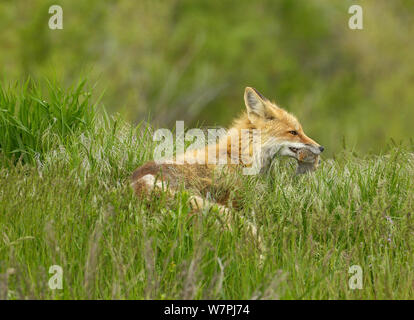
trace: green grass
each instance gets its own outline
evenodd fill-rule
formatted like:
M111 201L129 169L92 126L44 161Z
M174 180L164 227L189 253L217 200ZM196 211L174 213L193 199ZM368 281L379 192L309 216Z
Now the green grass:
M96 105L89 102L91 93L86 90L85 81L81 81L70 89L64 90L55 82L45 81L47 93L43 93L42 88L35 82L29 79L22 85L16 84L12 86L0 83L0 150L6 156L13 155L15 159L21 159L26 163L33 163L49 150L61 144L65 144L65 140L78 130L86 130L92 127L96 112Z
M183 190L172 199L163 195L145 200L136 199L129 187L129 176L135 168L151 158L153 146L151 130L143 124L134 127L119 118L97 113L90 101L82 104L84 89L62 90L52 84L45 98L35 94L33 87L1 89L0 98L1 113L0 146L0 299L50 298L55 299L206 299L414 299L413 247L414 243L414 162L413 147L392 147L383 155L359 156L345 150L331 159L324 159L320 168L313 174L295 177L293 163L288 161L277 162L265 176L241 177L244 183L239 192L244 208L235 212L234 228L224 231L217 222L217 212L206 210L196 216L189 216L188 193ZM267 250L263 258L243 222L244 217L256 222ZM63 290L52 290L48 288L49 267L56 264L63 267ZM363 270L363 290L350 290L348 269L351 265L360 265ZM42 100L48 101L51 108L46 110ZM60 96L53 98L53 92L61 92Z

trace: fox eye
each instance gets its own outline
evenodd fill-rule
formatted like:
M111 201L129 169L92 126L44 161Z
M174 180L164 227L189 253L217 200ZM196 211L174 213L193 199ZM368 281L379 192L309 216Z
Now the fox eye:
M289 131L289 133L296 136L297 134L298 136L298 132L294 130L293 131Z

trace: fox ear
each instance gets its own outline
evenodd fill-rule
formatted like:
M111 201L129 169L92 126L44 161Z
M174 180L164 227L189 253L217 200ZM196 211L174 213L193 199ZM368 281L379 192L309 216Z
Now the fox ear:
M255 89L250 87L246 87L244 97L245 103L247 110L248 116L250 121L254 121L258 118L266 119L269 118L269 113L267 109L266 103L267 99Z

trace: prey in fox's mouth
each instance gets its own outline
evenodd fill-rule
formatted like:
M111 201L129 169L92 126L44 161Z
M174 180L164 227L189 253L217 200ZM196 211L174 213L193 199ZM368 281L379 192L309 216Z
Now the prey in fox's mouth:
M295 154L296 154L298 165L296 172L296 175L314 171L316 170L320 162L320 158L319 154L316 154L307 148L299 148Z

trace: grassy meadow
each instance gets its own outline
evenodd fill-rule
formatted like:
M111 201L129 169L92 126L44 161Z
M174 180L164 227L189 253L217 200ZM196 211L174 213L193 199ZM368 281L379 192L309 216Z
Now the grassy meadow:
M243 202L242 209L231 212L235 217L232 230L222 228L218 211L206 209L198 215L189 215L188 192L181 190L172 199L163 193L144 200L137 199L129 187L129 177L134 169L153 156L152 127L143 122L135 126L118 116L109 115L97 99L90 99L94 92L84 80L66 88L53 81L40 83L30 80L23 83L1 83L0 95L0 299L410 299L414 298L413 250L414 242L414 146L412 142L403 146L391 141L383 153L375 155L358 154L345 145L332 157L324 158L316 173L294 177L295 162L277 160L266 175L242 176L243 184L237 191ZM354 291L348 287L351 265L360 265L363 271L363 289ZM48 285L51 265L60 265L63 271L63 289L51 290ZM257 240L247 230L246 220L257 225L265 250L258 250Z

